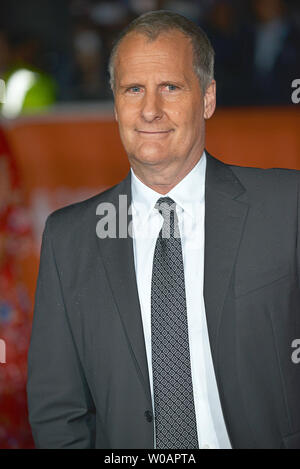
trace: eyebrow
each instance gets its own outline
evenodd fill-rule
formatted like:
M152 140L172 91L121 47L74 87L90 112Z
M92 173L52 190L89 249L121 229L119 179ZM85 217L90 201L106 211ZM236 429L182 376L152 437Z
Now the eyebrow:
M171 80L164 80L164 81L159 83L157 86L161 86L170 84L181 87L187 86L185 84L177 80L173 80L169 79ZM123 88L139 87L143 87L146 85L143 85L137 82L133 82L131 83L124 83L119 85L120 88L125 89Z
M127 88L136 87L140 87L144 86L136 82L133 83L131 83L125 84L127 83L121 84L118 86L121 88Z

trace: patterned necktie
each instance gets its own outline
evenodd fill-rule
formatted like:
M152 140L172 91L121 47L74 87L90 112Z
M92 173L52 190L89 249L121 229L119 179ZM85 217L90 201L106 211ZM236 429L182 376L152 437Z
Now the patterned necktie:
M170 197L162 197L157 202L155 206L163 216L164 220L162 228L158 236L155 248L153 263L151 294L151 315L152 357L156 440L156 448L161 449L193 449L198 448L198 443L191 372L186 303L182 249L175 202Z

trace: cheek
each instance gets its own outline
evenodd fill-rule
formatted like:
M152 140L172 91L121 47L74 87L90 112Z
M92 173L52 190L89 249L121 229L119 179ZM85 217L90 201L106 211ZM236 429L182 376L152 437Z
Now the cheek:
M129 126L133 118L133 111L132 106L126 102L122 96L121 96L115 99L115 108L118 119L118 122L120 126L124 128Z
M184 104L186 103L180 102L176 102L176 101L172 103L165 103L164 109L165 113L172 122L178 126L182 125L183 122L188 112L188 106Z
M200 102L199 104L195 103L190 107L188 115L186 117L186 125L189 129L192 134L200 132L203 126L204 118L203 111L203 107Z
M177 126L176 138L174 139L173 144L178 148L189 148L193 144L199 139L203 132L203 126L204 120L202 115L203 109L199 103L191 103L188 107L179 111L174 111L173 116L174 122L176 122Z
M128 132L129 131L130 131L136 127L137 118L137 114L136 110L132 109L129 108L131 107L127 107L127 108L122 110L121 113L118 114L119 118L119 123L120 127L121 127Z
M118 114L118 119L119 133L124 146L129 150L136 146L137 142L137 135L135 131L136 123L136 119L134 115L127 110Z
M181 104L177 103L169 107L168 113L170 120L178 126L179 130L183 130L191 132L195 126L199 125L203 116L203 102L196 97L194 100L190 99L180 103Z

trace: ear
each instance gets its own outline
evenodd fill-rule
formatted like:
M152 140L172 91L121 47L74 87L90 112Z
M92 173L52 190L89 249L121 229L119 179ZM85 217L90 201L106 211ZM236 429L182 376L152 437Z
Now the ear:
M214 80L213 79L207 88L204 98L204 117L205 119L209 119L213 114L215 110L216 106L216 81Z
M114 106L114 116L117 123L118 121L118 116L116 108L116 106Z

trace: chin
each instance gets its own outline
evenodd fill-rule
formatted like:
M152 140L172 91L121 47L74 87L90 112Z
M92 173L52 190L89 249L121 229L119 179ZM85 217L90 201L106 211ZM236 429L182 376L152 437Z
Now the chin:
M135 154L132 156L134 160L140 164L151 165L155 165L161 163L162 163L168 159L168 155L162 155L162 153L156 153L150 152L152 153L144 153L140 154L140 153Z
M140 163L145 164L156 164L167 160L170 152L166 152L164 148L160 145L155 144L153 145L143 145L134 152L133 153L133 158Z

